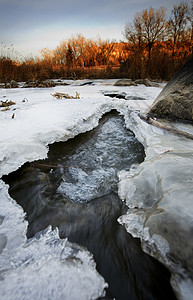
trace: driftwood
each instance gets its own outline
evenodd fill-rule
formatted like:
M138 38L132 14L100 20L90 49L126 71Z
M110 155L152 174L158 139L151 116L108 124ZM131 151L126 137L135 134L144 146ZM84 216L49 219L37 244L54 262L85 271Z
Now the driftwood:
M193 135L189 133L175 128L170 126L157 121L152 118L148 115L144 116L145 115L140 115L140 118L147 122L147 123L152 124L152 125L160 128L171 132L175 134L183 136L189 139L193 140Z
M5 111L10 110L9 106L5 107L2 109L1 110L1 111Z
M62 168L60 167L64 168L67 168L67 166L63 166L55 165L45 164L33 162L34 163L29 164L33 167L38 168Z
M0 107L7 107L13 105L17 104L16 103L12 101L7 101L9 100L3 101L1 99Z
M58 165L46 164L34 162L30 164L32 167L43 169L46 168L50 168L54 169L61 168L68 168L72 167L77 168L82 168L82 166L80 165L70 165L72 166L64 165Z
M51 94L52 96L58 99L80 99L80 94L76 92L76 96L70 96L69 94L56 92L55 94Z

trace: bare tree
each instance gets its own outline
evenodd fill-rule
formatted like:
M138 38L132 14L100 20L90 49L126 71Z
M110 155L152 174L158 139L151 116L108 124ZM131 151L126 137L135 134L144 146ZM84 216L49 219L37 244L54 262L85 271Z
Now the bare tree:
M70 43L68 44L68 48L66 52L66 66L69 68L73 67L74 59L74 55L73 50Z
M68 47L68 43L65 41L61 41L63 42L60 42L59 46L56 47L53 51L53 60L56 65L65 65L66 63L66 54Z
M124 34L127 39L129 43L136 45L140 51L142 50L144 43L147 45L148 50L148 54L149 60L150 60L152 48L156 41L161 40L164 38L166 29L166 19L165 17L166 13L166 9L162 7L158 9L155 9L151 7L148 9L146 9L141 12L136 14L134 18L133 24L126 24L125 29L125 34Z
M127 61L127 65L130 66L132 60L132 68L135 75L135 76L140 78L143 77L143 61L144 41L142 29L142 22L141 15L137 12L134 18L133 24L131 23L126 24L125 29L125 34L124 34L129 44L128 46L128 50L130 53L130 57Z
M192 6L188 7L187 21L188 19L188 38L190 41L190 51L193 55L193 2L192 0L191 5Z
M125 31L124 35L130 44L134 45L138 50L141 54L142 50L143 41L142 24L142 19L140 14L138 13L137 12L134 18L133 24L131 23L127 23L125 27Z
M41 55L43 59L43 62L47 65L52 66L53 64L54 53L52 49L51 51L49 48L44 48L40 50Z
M189 10L187 11L189 11L188 15L188 19L190 23L191 36L191 40L193 40L193 0L191 3L191 6Z
M134 18L133 24L126 24L125 29L125 36L129 43L129 44L133 45L132 50L133 54L135 51L135 58L137 57L140 64L142 63L142 56L145 46L147 47L148 51L148 70L150 64L152 49L157 40L158 41L163 40L165 36L167 20L166 22L166 9L161 7L162 8L156 9L151 7L148 9L142 10L142 12L137 13Z
M187 21L188 11L188 7L187 3L183 2L182 2L178 5L174 5L172 10L170 18L168 22L168 33L173 45L172 48L172 58L174 59L176 52L176 47L177 43L183 40L185 36Z
M7 58L0 58L0 82L4 82L5 86L6 87L7 87L7 83L13 79L14 77L15 65L13 61L11 59Z
M151 7L148 9L143 10L141 14L142 23L143 29L142 27L143 33L144 42L147 43L148 51L148 58L150 62L152 48L154 45L156 41L158 41L163 40L165 36L166 26L166 17L165 19L166 13L166 9L162 7L158 9L155 9Z

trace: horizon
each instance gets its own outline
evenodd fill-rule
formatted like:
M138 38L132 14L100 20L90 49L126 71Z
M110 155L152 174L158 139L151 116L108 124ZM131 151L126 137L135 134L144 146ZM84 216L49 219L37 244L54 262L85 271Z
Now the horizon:
M114 0L107 0L105 3L100 0L96 2L92 1L84 0L80 3L76 0L72 2L65 0L55 0L54 5L51 0L43 1L34 0L33 3L28 0L0 0L0 23L2 31L0 42L0 47L1 55L6 51L13 55L23 58L40 56L40 50L44 48L54 49L59 45L61 41L66 40L81 33L85 38L94 39L100 38L106 40L119 42L124 40L124 33L125 23L132 22L135 14L151 6L156 9L162 7L166 8L169 15L173 6L181 2L176 0L169 1L163 0L161 6L159 0L121 0L118 2Z

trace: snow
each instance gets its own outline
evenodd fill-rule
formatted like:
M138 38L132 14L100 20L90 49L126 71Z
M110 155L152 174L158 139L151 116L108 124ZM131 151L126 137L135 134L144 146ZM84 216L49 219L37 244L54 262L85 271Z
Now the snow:
M104 295L106 284L104 280L97 272L91 255L86 250L59 238L57 231L52 231L50 227L38 237L33 238L30 242L26 239L27 224L23 210L8 194L8 186L0 179L0 197L1 201L0 222L0 273L1 279L0 283L1 299L46 299L50 298L57 299L77 299L77 294L79 299L94 299ZM96 80L92 86L80 86L86 81L67 81L71 85L44 89L36 88L0 89L0 101L11 100L17 103L5 111L0 111L0 177L13 171L26 162L46 158L48 150L48 145L56 141L65 141L81 133L91 130L98 125L99 120L103 114L114 108L121 112L130 109L135 109L140 107L139 101L115 100L109 97L105 97L102 92L107 89L114 90L113 81L109 80L104 81ZM155 98L162 88L147 88L142 85L137 88L118 88L120 92L124 91L129 94L142 96L146 99L141 106L145 109ZM58 92L64 92L74 96L76 92L80 93L80 99L57 100L51 94Z
M127 87L123 90L129 94L141 94L147 100L139 101L113 100L108 97L103 97L102 90L108 86L108 89L117 89L117 87L112 86L110 81L105 82L104 87L100 81L93 86L81 86L75 85L65 86L58 86L54 88L38 89L31 88L27 89L22 89L0 90L0 100L8 99L16 102L16 105L10 107L10 111L0 112L0 121L1 125L0 130L1 141L0 160L0 176L8 173L16 169L26 161L31 161L45 157L47 150L47 145L57 141L65 141L73 137L81 132L85 132L97 126L98 121L105 112L109 111L113 108L124 109L139 109L143 111L150 105L162 88L147 88L143 86L135 87ZM65 92L74 96L76 91L80 93L81 99L65 100L57 100L51 96L55 91L60 92ZM120 92L124 89L120 86ZM13 112L15 117L12 119ZM22 102L24 98L26 102Z
M78 81L67 81L71 85L51 88L0 89L0 101L11 100L17 103L7 111L0 111L0 177L13 171L26 162L46 158L48 151L48 145L56 141L65 141L81 133L91 130L97 126L102 115L114 108L124 116L127 127L132 131L145 148L146 158L144 162L138 166L132 166L129 171L122 170L119 174L119 196L121 200L125 201L130 209L127 215L119 217L119 222L125 225L128 232L141 239L144 251L154 256L166 265L173 274L172 280L174 289L179 293L181 299L186 299L185 285L190 293L192 281L186 278L178 280L181 270L186 273L183 263L180 259L176 264L172 264L167 254L175 255L175 246L171 237L166 235L158 229L152 225L155 218L160 215L156 210L165 211L172 217L180 217L180 212L173 214L175 203L171 201L171 192L177 197L177 206L181 212L184 207L180 201L182 196L176 186L180 183L180 192L186 192L182 186L187 186L186 201L187 207L183 213L183 221L189 213L188 222L191 222L193 213L190 209L189 198L193 191L190 185L183 185L191 179L185 176L188 165L192 165L193 159L192 151L193 142L149 125L139 118L138 112L145 112L163 88L142 86L122 87L113 86L115 80L95 80L92 85L80 85L86 81ZM86 250L59 238L57 230L53 231L49 228L28 242L26 236L27 224L23 210L8 194L8 187L0 178L0 197L1 201L0 220L0 293L1 299L77 299L77 294L79 299L96 299L104 294L106 285L104 280L97 272L91 255ZM123 100L104 96L104 91L126 93L128 97L133 96L146 99L144 100ZM80 95L80 99L56 99L51 95L56 92L63 92L74 96L77 91ZM182 167L181 184L172 174ZM86 182L85 174L73 174L80 177L80 182ZM183 165L188 157L188 164ZM188 252L184 259L189 259ZM103 174L105 179L109 174ZM192 168L188 174L193 172ZM71 172L75 172L72 167Z

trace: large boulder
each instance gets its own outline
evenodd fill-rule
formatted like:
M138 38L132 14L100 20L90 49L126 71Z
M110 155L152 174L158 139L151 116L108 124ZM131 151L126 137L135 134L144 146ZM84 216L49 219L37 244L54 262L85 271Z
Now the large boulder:
M42 84L46 87L55 87L56 85L54 81L49 79L42 81Z
M115 86L137 86L137 84L133 81L130 79L119 79L121 80L117 80L114 85Z
M153 83L147 78L143 78L145 79L137 79L133 81L130 79L120 79L115 82L114 86L137 86L139 84L143 84L147 87L159 87L159 84L155 83Z
M19 86L19 85L15 80L11 80L10 85L11 88L18 88Z
M148 78L144 78L146 79L143 79L143 84L148 87L152 87L153 86L149 79Z
M49 79L42 81L37 80L33 81L30 80L24 84L23 88L38 88L36 87L40 88L55 87L56 85L54 81Z
M150 108L149 112L153 115L160 118L168 118L174 120L180 120L193 121L193 57L175 74L155 100Z

